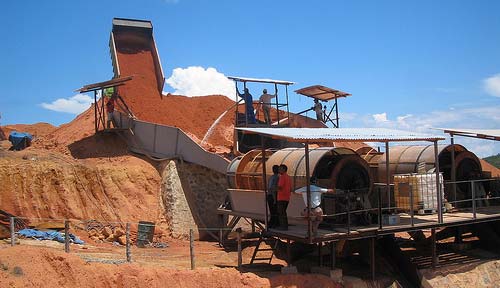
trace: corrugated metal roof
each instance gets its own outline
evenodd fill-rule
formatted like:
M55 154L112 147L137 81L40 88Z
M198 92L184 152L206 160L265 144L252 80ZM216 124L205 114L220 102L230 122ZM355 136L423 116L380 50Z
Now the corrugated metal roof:
M296 90L295 92L302 95L316 99L318 99L324 101L328 101L337 98L351 96L351 94L338 90L327 87L320 85L315 85L313 86L306 87Z
M433 135L413 132L380 128L235 128L250 134L260 134L277 138L285 139L292 142L324 142L331 141L368 142L386 142L409 141L431 141L444 140L444 137L438 137Z
M450 128L436 128L434 129L442 130L446 133L456 135L468 137L478 138L485 139L500 141L500 129L472 129Z
M235 81L244 82L253 82L278 84L287 85L292 85L295 83L293 82L280 80L266 79L250 78L244 77L228 76L227 78Z

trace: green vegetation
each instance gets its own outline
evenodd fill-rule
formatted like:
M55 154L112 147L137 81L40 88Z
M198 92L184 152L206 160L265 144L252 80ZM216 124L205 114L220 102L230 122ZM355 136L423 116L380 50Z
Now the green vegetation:
M486 157L484 160L498 168L500 168L500 152L499 154Z

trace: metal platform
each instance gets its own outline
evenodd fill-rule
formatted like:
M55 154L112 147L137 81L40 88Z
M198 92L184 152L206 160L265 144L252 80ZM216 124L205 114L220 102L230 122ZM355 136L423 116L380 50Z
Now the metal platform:
M304 218L304 224L290 225L287 231L272 229L267 229L268 235L284 239L306 243L319 243L343 240L350 240L376 237L395 233L436 228L440 228L465 225L500 220L500 206L485 207L477 208L475 216L472 210L468 211L452 212L443 214L443 223L438 223L438 214L422 215L411 215L403 213L399 214L400 218L400 223L393 225L382 225L381 229L378 223L365 226L350 226L346 225L335 227L331 229L319 229L310 242L308 236L308 225ZM263 222L262 214L244 213L223 209L218 209L219 215L229 215Z

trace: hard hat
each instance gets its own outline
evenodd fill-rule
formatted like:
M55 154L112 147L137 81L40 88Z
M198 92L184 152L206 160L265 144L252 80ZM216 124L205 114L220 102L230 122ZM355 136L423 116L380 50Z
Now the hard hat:
M263 93L267 93L267 89L263 89Z

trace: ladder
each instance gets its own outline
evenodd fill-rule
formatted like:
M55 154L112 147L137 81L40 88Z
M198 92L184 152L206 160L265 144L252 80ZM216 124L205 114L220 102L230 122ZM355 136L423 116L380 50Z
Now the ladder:
M254 264L254 261L267 261L267 264L271 264L272 259L274 255L277 245L279 240L276 238L271 238L273 237L267 238L265 237L261 234L251 259L250 264ZM260 245L268 239L270 239L274 240L274 243L273 243L271 248L261 248ZM271 252L270 256L265 257L265 256L260 257L256 257L259 252L269 252L270 250Z

